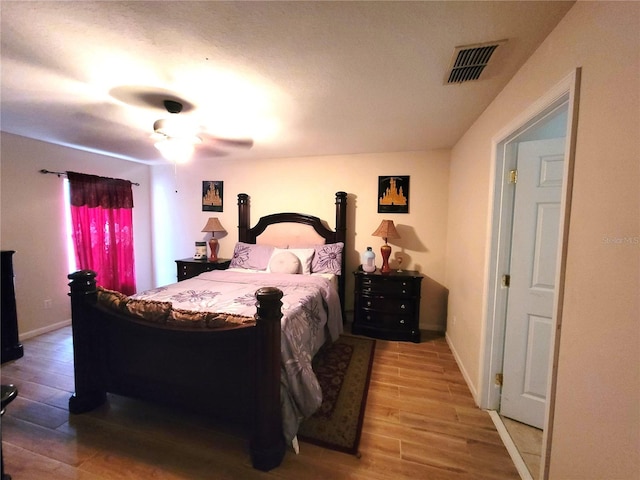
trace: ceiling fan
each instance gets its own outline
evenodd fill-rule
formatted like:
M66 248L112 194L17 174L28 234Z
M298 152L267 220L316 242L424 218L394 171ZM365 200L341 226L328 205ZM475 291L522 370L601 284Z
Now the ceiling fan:
M200 126L194 123L191 117L179 115L183 109L183 104L176 100L165 99L162 103L170 115L166 118L159 119L154 122L151 138L155 140L155 146L165 158L173 162L181 163L189 159L197 147L206 141L211 142L214 146L221 145L239 148L251 148L253 144L253 139L234 139L215 136L208 133ZM225 151L210 147L206 150L216 156L225 155Z

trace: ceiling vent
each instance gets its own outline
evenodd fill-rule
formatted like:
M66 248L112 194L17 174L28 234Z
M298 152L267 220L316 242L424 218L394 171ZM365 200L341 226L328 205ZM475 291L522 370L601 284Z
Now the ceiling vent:
M445 84L457 84L469 81L478 80L491 59L493 54L498 47L506 42L507 40L498 41L480 44L456 47L454 51L449 69L445 77Z

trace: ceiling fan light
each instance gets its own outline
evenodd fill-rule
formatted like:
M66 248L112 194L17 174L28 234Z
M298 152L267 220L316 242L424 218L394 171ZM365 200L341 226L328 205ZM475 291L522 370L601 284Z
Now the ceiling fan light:
M175 163L183 163L189 160L194 150L194 143L188 140L180 138L174 138L168 137L163 140L158 141L154 145L160 152L165 159Z

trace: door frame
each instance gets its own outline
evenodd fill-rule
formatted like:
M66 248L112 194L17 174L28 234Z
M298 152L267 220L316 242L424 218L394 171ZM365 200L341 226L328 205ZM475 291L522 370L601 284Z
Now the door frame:
M577 68L492 138L492 178L489 219L489 246L485 263L485 286L483 316L483 349L481 356L479 403L480 408L498 411L501 391L495 381L496 375L502 373L507 291L502 285L502 275L508 272L510 250L513 197L513 189L508 189L504 180L515 163L515 150L518 138L535 127L553 111L568 102L566 133L564 176L562 191L560 227L559 231L556 291L554 297L554 317L552 321L551 355L543 440L543 451L541 468L542 478L548 478L548 457L551 446L558 352L561 327L568 236L575 152L580 78L581 70Z

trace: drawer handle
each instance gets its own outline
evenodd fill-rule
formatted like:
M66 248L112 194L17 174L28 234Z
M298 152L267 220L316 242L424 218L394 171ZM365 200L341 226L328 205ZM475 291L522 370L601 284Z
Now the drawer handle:
M371 301L367 301L367 306L370 307L371 305Z
M406 294L408 292L406 290L402 290L402 294Z
M404 324L405 322L404 318L403 320L402 318L400 321L400 324Z
M404 310L405 309L406 309L405 303L404 305L403 303L400 307L400 309Z

